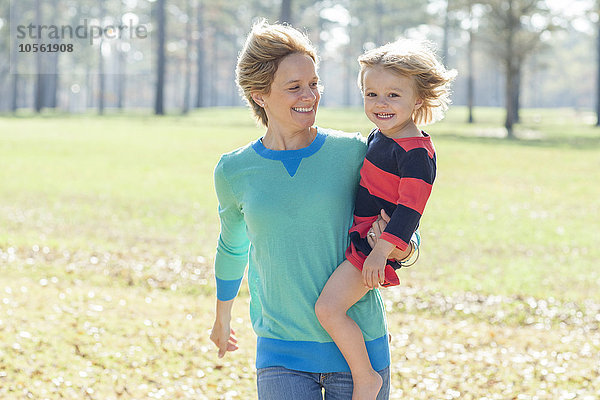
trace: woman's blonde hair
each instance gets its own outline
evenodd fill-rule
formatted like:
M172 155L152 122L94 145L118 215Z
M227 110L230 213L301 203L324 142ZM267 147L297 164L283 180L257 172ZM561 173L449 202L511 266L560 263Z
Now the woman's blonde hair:
M456 76L456 70L447 70L437 58L431 44L424 42L401 39L395 42L387 44L369 51L359 57L360 71L358 78L358 86L364 94L364 76L367 69L380 66L396 74L413 78L417 98L422 100L422 105L413 114L413 119L416 124L425 125L442 119L450 103L450 84Z
M274 24L269 24L263 19L254 24L239 55L236 70L237 84L243 97L251 109L255 118L266 127L268 120L265 110L252 99L252 93L257 92L265 94L269 94L275 74L282 59L291 54L298 53L307 55L318 65L318 58L315 49L306 35L288 25Z

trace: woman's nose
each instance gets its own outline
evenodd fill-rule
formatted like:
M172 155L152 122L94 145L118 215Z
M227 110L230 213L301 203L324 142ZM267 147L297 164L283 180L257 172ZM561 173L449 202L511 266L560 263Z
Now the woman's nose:
M315 100L316 98L316 93L311 89L313 88L304 88L302 92L301 97L304 101L304 99L309 100Z

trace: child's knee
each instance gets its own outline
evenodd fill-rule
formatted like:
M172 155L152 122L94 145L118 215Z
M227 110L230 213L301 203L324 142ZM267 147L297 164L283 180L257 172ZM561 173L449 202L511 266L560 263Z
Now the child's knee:
M326 322L336 315L338 310L332 302L328 302L326 298L320 297L317 301L315 305L315 312L318 319L321 323Z

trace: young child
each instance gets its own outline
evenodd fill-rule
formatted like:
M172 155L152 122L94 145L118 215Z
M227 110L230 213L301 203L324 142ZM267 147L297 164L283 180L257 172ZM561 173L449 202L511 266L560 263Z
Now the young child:
M374 400L382 386L382 378L371 366L360 327L346 314L348 309L363 297L369 290L377 287L399 285L399 280L395 270L402 265L387 258L396 247L408 254L414 249L411 237L417 228L436 175L436 155L430 136L416 127L441 119L449 104L449 85L456 75L455 70L447 71L426 44L402 40L372 50L359 57L360 69L358 83L364 98L364 112L376 126L368 138L368 148L360 174L361 178L356 200L353 226L350 230L351 243L346 252L346 260L336 269L326 284L315 306L317 317L339 348L349 365L354 383L353 400ZM372 249L366 237L375 235L371 228L382 209L391 216L388 225Z

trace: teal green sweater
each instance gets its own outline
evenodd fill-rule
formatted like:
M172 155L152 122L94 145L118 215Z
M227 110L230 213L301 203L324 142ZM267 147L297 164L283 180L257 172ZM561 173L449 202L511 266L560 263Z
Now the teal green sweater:
M214 174L221 226L215 262L217 297L224 301L232 299L237 295L247 264L250 296L250 314L253 327L258 337L256 367L282 366L291 369L312 372L328 372L349 371L348 366L335 344L316 318L314 310L315 303L330 275L344 259L344 252L349 243L348 232L351 225L360 168L366 151L366 143L362 136L317 128L319 133L309 146L299 150L277 151L267 149L258 140L221 157ZM372 290L347 312L361 326L373 367L378 371L389 365L389 352L383 302L378 290Z

